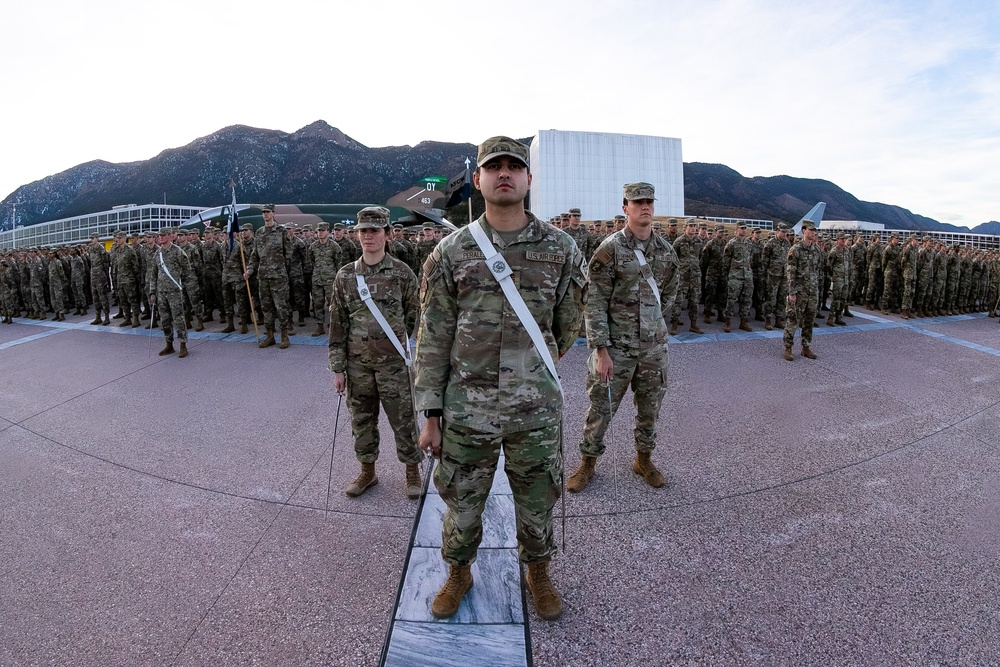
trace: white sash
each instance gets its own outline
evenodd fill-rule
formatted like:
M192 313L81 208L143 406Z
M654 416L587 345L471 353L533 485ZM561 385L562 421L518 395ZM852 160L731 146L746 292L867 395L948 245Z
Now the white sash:
M362 274L364 266L362 259L357 259L355 266L357 287L359 295L388 338L402 357L408 368L412 363L408 338L404 349L399 339L378 307L373 300L370 291Z
M646 280L653 292L658 304L662 306L660 292L654 278L653 277L651 269L647 269ZM636 246L633 250L640 266L640 273L642 273L642 267L646 267L647 263L643 252ZM623 238L627 239L623 229L621 232Z
M163 251L161 248L158 257L160 266L166 274L170 280L174 283L179 290L183 290L181 283L176 280L172 275L166 265L163 258Z
M562 395L562 385L549 349L542 333L537 323L531 314L511 278L512 271L503 256L496 249L488 238L479 221L477 220L467 226L485 257L485 261L487 266L500 285L506 297L531 339L535 347L556 383Z

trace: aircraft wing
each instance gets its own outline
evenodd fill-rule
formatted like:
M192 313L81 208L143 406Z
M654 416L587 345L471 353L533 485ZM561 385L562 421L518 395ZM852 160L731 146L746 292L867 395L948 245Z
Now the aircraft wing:
M816 226L818 228L825 212L826 204L825 202L819 202L807 213L804 215L792 229L793 233L800 236L802 229L802 223L806 220L813 222Z

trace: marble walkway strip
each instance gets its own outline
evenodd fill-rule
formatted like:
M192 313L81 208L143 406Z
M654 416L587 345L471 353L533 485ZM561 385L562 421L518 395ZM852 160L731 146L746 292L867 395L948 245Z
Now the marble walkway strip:
M57 328L11 340L0 344L0 350L4 350L14 346L26 343L53 335L61 332L64 330Z
M444 620L435 619L430 612L432 600L447 576L447 567L440 555L442 522L445 507L432 482L429 486L414 535L381 665L385 667L407 667L426 664L461 667L530 667L530 643L527 636L525 603L518 560L512 496L501 458L483 517L483 538L476 561L472 567L474 584L454 617Z

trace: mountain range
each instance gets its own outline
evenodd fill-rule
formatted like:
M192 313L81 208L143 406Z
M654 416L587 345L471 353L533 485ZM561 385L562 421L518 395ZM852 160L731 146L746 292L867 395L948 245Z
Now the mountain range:
M17 224L26 225L104 210L126 203L168 202L210 207L228 202L230 195L229 182L233 178L241 201L303 203L381 202L429 175L449 177L463 170L466 157L475 157L475 144L425 141L413 146L367 147L320 119L292 133L238 125L230 126L178 148L169 149L148 160L124 163L94 160L22 186L0 202L0 229L9 229L13 223L13 206L17 202ZM893 205L862 201L829 181L786 176L746 177L724 165L693 162L684 164L685 211L687 215L783 220L794 223L818 201L827 202L825 219L860 220L885 224L886 228L968 232L967 228L944 224ZM970 230L976 233L1000 233L999 222L989 222Z

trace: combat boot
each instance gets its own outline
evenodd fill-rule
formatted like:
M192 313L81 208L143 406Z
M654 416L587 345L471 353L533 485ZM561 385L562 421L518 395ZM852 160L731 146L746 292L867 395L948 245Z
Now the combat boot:
M842 313L843 316L848 317L854 317L854 315L849 309L849 307L845 307Z
M109 311L107 311L106 310L104 320L100 323L105 326L107 326L111 324L110 319L109 315L110 315Z
M182 341L179 344L179 351L178 358L184 358L188 356L188 352L186 342Z
M747 318L741 318L739 329L743 331L752 332L753 330L749 324Z
M767 331L773 330L774 327L772 325L772 320L770 315L768 315L765 319L765 325L764 323L765 330L769 330Z
M190 315L185 315L184 318L185 326L189 331L192 327L192 321Z
M406 493L408 499L419 499L421 492L421 481L418 464L406 464Z
M784 318L776 316L775 319L775 325L774 325L776 329L784 329L785 325L785 321Z
M317 324L317 329L312 335L313 337L317 337L325 335L325 329L324 324L321 322Z
M142 326L140 320L139 316L138 314L134 314L132 320L132 328L139 328Z
M814 360L818 358L811 350L809 346L802 345L802 356Z
M280 344L278 345L279 349L287 349L290 345L288 334L288 330L286 328L282 328L280 334Z
M912 319L909 309L903 309L901 312L901 318L904 319Z
M37 319L40 320L46 320L47 318L45 311L38 311L38 315Z
M731 326L730 319L727 318L723 320L720 320L724 322L723 331L727 333L731 332Z
M201 319L196 317L194 321L195 321L194 331L198 332L203 331L204 327L203 323Z
M704 312L703 323L708 324L712 323L711 313L708 309Z
M560 617L562 613L562 599L551 580L548 571L548 562L528 563L528 572L526 576L526 582L536 607L536 611L543 620L554 620Z
M449 618L456 613L462 599L472 586L474 582L471 573L471 565L451 565L448 579L436 595L431 606L433 616L440 619Z
M665 483L665 478L655 465L651 460L651 452L637 452L637 456L633 464L633 472L642 476L645 482L650 486L654 488L661 488Z
M827 318L826 323L827 326L834 326L834 314L830 313Z
M95 315L95 319L89 323L92 325L100 325L102 320L101 319L101 312L100 310L96 310Z
M235 329L234 323L232 315L226 315L226 327L219 332L223 333L234 333Z
M847 324L842 318L840 314L838 314L835 319L834 323L839 326L847 326Z
M113 316L113 319L123 319L125 316L121 308L120 307L117 314Z
M794 359L792 352L792 346L788 345L785 345L784 350L784 359L788 361L793 361Z
M375 463L361 463L361 471L359 475L345 490L346 495L352 497L356 497L361 495L369 488L377 484L378 479L375 473Z
M168 338L165 343L165 347L158 353L158 356L164 356L170 354L174 354L175 350L173 346L173 340Z
M264 339L260 341L258 347L262 349L275 345L274 332L273 328L266 328L266 335Z
M593 476L595 472L597 457L584 455L580 464L567 481L566 488L569 492L578 493L584 490Z
M118 327L127 327L131 326L132 322L131 323L131 318L127 317L126 317L119 323Z
M244 334L248 333L248 327L246 317L241 317L240 324L240 334Z
M672 320L670 324L669 335L672 336L676 336L678 331L679 321Z
M699 334L704 334L704 331L698 327L696 318L691 320L689 330L694 333Z

